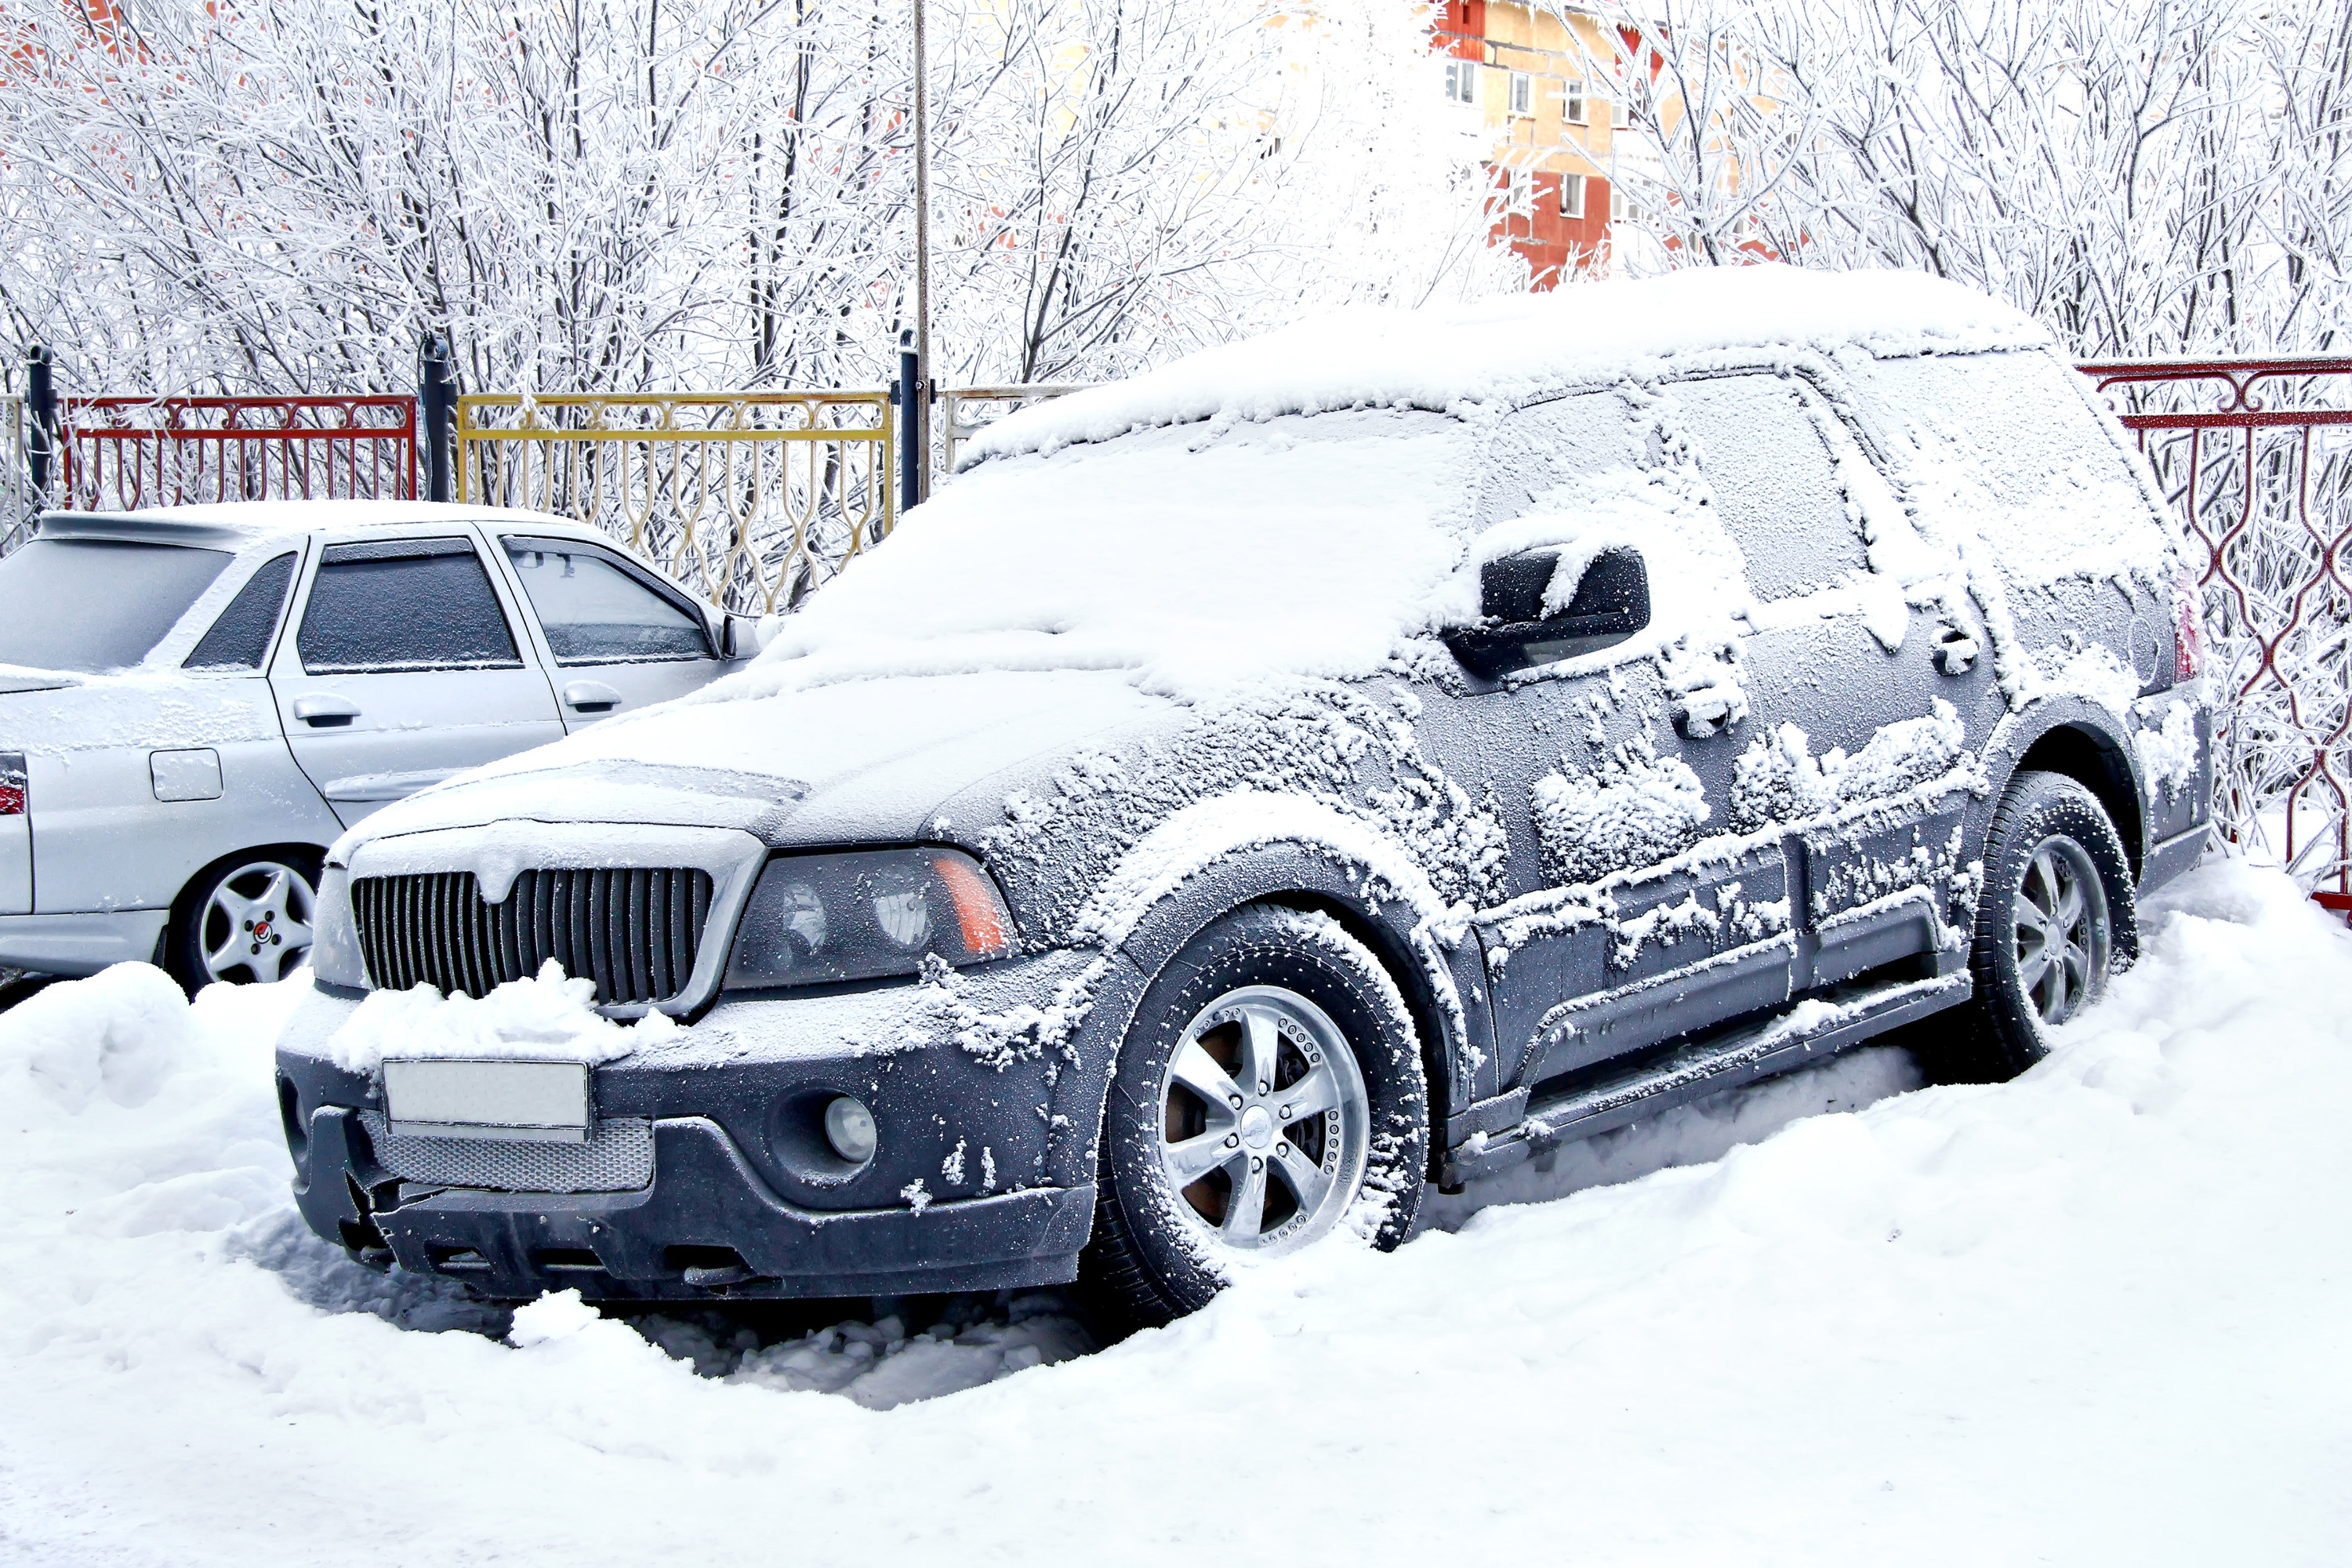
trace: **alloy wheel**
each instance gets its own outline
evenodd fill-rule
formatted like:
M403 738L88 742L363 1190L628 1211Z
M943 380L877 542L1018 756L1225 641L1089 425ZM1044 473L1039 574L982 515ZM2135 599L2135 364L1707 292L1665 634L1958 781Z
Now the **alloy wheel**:
M2110 947L2110 921L2104 883L2085 850L2070 837L2054 834L2039 844L2026 861L2014 905L2015 954L2019 987L2044 1026L2062 1024L2079 1014L2104 989Z
M1304 996L1281 986L1252 985L1225 994L1202 1010L1188 1026L1163 1074L1160 1090L1160 1168L1170 1189L1223 1247L1257 1255L1290 1250L1320 1237L1338 1222L1362 1181L1369 1148L1369 1101L1362 1072L1346 1037L1325 1012Z
M208 980L235 984L275 982L301 964L310 952L315 918L315 893L302 871L281 862L264 860L243 865L216 879L197 924L198 950Z

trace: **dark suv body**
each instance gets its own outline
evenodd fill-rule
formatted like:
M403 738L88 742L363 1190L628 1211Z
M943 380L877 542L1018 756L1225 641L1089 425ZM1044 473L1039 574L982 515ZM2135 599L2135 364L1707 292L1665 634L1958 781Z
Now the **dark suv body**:
M518 1296L576 1285L592 1297L677 1300L992 1289L1088 1278L1145 1321L1194 1308L1248 1260L1347 1227L1384 1245L1402 1237L1422 1193L1905 1026L1937 1072L1987 1078L2023 1067L2133 952L2133 898L2196 858L2208 826L2210 721L2166 518L2125 437L2030 322L1937 284L1789 278L1787 274L1583 291L1626 312L1593 343L1544 315L1475 387L1402 374L1369 395L1293 367L1296 343L1231 362L1268 377L1218 404L1216 356L1005 422L941 496L794 621L752 669L688 700L511 760L386 809L332 851L322 892L316 987L278 1046L280 1085L304 1214L359 1256ZM384 989L486 993L552 958L590 980L608 1018L666 1012L686 1026L534 1048L528 1032L404 1058ZM1663 325L1681 300L1740 322L1710 337Z

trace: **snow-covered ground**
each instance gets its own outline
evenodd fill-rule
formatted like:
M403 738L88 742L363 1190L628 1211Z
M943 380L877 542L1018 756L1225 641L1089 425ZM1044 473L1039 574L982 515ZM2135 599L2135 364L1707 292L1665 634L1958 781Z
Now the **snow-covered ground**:
M0 1562L150 1564L750 1562L1541 1560L1610 1563L2343 1563L2352 1532L2352 937L2272 874L2210 866L2148 916L2147 957L2042 1067L2005 1087L1919 1089L1901 1052L1881 1049L1672 1115L1513 1174L1507 1189L1433 1204L1435 1226L1391 1256L1330 1247L1256 1273L1195 1319L1095 1353L1055 1295L901 1305L834 1328L665 1317L633 1328L559 1297L508 1315L351 1267L300 1229L288 1201L267 1054L289 990L210 991L192 1008L143 966L52 988L0 1018Z

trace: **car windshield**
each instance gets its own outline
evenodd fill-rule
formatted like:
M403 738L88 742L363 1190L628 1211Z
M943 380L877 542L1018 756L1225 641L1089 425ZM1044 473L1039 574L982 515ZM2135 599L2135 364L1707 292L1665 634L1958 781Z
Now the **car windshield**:
M232 556L222 551L137 542L35 539L0 560L0 664L90 673L138 664L227 564Z

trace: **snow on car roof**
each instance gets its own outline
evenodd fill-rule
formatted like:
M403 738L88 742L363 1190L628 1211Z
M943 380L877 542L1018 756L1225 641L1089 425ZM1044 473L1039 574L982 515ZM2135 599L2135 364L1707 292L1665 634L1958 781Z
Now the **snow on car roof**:
M1879 355L2038 346L2051 340L2025 312L1964 286L1923 274L1891 270L1830 272L1762 264L1685 270L1651 280L1580 282L1549 293L1509 296L1466 306L1406 310L1362 307L1312 319L1247 341L1200 353L1153 372L1034 405L992 424L969 444L964 467L995 458L1105 440L1139 429L1206 421L1227 424L1364 406L1449 410L1462 405L1510 402L1560 386L1640 371L1676 356L1729 350L1860 348Z

